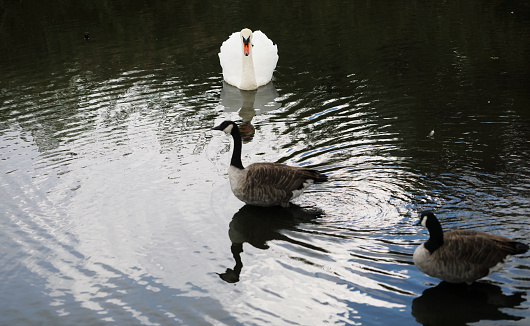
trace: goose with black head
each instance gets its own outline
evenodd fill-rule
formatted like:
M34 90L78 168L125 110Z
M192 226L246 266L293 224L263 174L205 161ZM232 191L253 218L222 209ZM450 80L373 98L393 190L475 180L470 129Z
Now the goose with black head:
M242 143L240 131L236 123L232 121L225 121L211 130L219 130L231 135L234 141L234 146L229 169L228 174L232 191L237 198L249 205L262 206L274 206L279 205L283 207L289 207L291 200L301 195L304 190L312 184L316 182L323 182L327 180L327 176L320 172L315 170L301 167L295 167L277 163L255 163L250 165L245 168L242 163L241 159Z
M522 254L528 251L529 246L523 243L515 241L505 237L472 230L454 230L443 232L441 225L435 215L431 212L422 212L419 224L427 228L430 236L427 242L417 247L413 255L413 262L422 272L450 283L465 283L470 284L477 280L502 269L508 259L511 255Z

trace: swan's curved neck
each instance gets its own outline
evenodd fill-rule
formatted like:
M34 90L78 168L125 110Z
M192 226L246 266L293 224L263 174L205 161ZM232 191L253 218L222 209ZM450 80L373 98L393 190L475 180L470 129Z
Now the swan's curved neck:
M231 130L231 134L233 138L234 142L234 147L233 151L230 165L240 169L244 169L241 159L242 145L242 139L238 128L235 124Z
M250 46L249 55L247 56L243 55L242 62L242 73L241 84L239 88L243 90L252 90L257 88L257 84L256 80L253 60L252 55L252 46Z

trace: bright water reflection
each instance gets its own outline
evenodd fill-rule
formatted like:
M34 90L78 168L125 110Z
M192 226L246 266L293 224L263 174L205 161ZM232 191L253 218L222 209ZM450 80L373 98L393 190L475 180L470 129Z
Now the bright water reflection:
M512 258L507 267L463 292L422 274L412 264L412 250L427 238L426 232L415 227L418 209L436 209L445 228L478 229L525 241L529 238L530 190L530 117L528 109L528 48L530 33L526 6L494 1L452 4L329 2L319 4L295 2L297 10L287 10L281 2L263 5L249 28L261 28L278 44L280 59L273 83L254 92L242 92L222 83L217 48L229 34L247 24L255 7L237 2L230 11L216 4L177 5L170 3L101 4L89 1L81 4L88 22L81 22L75 6L65 4L62 12L35 3L7 4L3 20L15 23L20 14L32 18L35 24L0 24L0 74L0 107L0 219L0 325L133 324L158 325L184 324L272 325L292 324L405 325L428 323L442 315L444 324L488 324L490 320L524 326L530 318L528 254ZM210 128L226 118L242 122L247 138L243 148L243 163L270 161L322 169L331 181L311 188L289 209L258 209L241 204L230 191L226 175L232 146L230 138L210 132ZM90 30L90 43L81 39L86 28ZM425 137L434 128L434 138Z

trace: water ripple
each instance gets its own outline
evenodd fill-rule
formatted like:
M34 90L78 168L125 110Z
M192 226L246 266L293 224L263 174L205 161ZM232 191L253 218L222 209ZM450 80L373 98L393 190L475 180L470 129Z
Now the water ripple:
M415 226L421 209L435 210L445 229L481 230L525 241L529 238L530 155L524 47L527 32L520 10L488 4L377 3L334 6L332 2L306 2L294 11L278 11L274 4L261 5L263 29L279 44L280 60L271 85L256 92L241 92L223 84L217 54L220 43L233 29L218 23L251 11L242 4L231 13L218 5L205 6L144 2L130 12L114 3L102 7L89 1L82 4L84 16L98 18L92 23L90 44L77 36L68 6L58 10L21 4L5 10L7 40L0 69L6 77L0 81L0 203L1 215L0 324L134 324L157 325L186 324L382 324L405 325L435 317L432 306L452 317L455 307L435 299L445 297L464 308L456 322L467 323L491 319L524 323L528 318L528 254L513 257L505 268L469 290L495 306L468 296L463 303L412 264L413 250L428 238L427 230ZM288 209L250 209L233 196L226 174L233 145L230 138L209 129L224 119L239 121L248 135L243 146L243 163L270 161L322 170L330 181L313 186ZM308 16L305 33L294 35L273 20L296 21ZM11 14L22 8L29 14L28 24L10 24ZM14 39L37 28L33 36ZM474 307L488 308L474 316Z

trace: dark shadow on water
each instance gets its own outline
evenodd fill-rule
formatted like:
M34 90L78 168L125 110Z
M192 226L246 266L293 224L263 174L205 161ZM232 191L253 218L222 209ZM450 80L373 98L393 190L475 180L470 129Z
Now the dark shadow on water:
M282 234L282 230L296 230L299 223L312 223L323 214L321 211L314 208L304 208L291 204L290 208L274 207L261 207L249 205L243 206L239 211L235 213L229 225L229 236L232 243L231 250L233 256L236 263L233 268L227 268L224 273L219 273L220 278L229 283L234 283L238 282L243 265L241 258L244 243L248 243L254 247L260 249L265 250L269 248L267 242L273 240L280 240L295 244L313 250L323 252L327 252L325 249L300 241L292 239Z
M521 297L525 293L519 292L509 295L503 294L500 287L492 284L476 282L469 286L462 284L454 284L442 282L434 288L426 289L421 296L413 300L411 310L411 312L417 322L423 325L465 325L483 320L519 320L523 317L513 316L506 312L501 310L501 308L514 308L526 300Z

